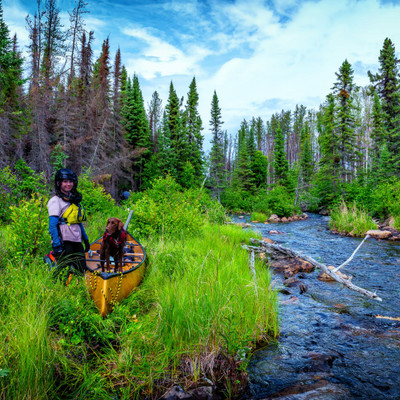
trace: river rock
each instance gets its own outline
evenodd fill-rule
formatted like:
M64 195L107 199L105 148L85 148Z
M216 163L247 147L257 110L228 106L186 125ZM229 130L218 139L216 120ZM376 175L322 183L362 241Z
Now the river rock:
M215 398L213 395L213 391L212 387L208 386L202 386L188 391L188 394L192 396L191 398L197 400L211 400Z
M287 287L295 287L298 283L299 285L299 280L295 277L292 277L288 278L283 281L283 285Z
M273 214L268 218L268 222L272 222L272 223L276 222L280 222L280 218L275 214Z
M390 231L386 230L370 230L365 233L368 235L369 235L374 238L379 239L388 239L392 234Z
M326 282L334 282L335 280L330 276L324 272L321 272L318 277L319 280ZM336 274L340 277L344 279L349 279L349 276L346 275L339 271L337 271ZM332 266L328 266L328 267L330 270L334 270L336 268Z
M175 385L169 389L161 398L164 400L174 400L189 399L193 399L193 398L190 394L186 392L178 385Z
M388 238L388 240L393 241L399 241L400 239L400 234L398 235L393 235Z
M275 271L284 273L285 278L289 278L295 275L300 272L304 272L309 273L313 271L315 267L310 263L297 257L293 258L284 258L272 260L270 265Z
M264 237L263 236L262 241L269 243L273 243L275 242L271 239L266 237Z
M284 217L281 218L281 222L285 223L283 222L288 222L288 218Z

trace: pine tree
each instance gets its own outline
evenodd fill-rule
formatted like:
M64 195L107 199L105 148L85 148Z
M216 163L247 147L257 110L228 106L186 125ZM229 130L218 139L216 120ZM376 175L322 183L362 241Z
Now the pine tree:
M396 57L394 43L387 37L384 42L383 47L380 53L379 61L380 65L379 72L375 74L369 72L369 76L372 84L374 84L381 102L383 124L386 134L386 140L387 148L390 154L393 169L397 176L400 176L400 88L399 69L398 67L399 61Z
M212 146L210 154L210 160L209 185L220 203L221 193L225 186L225 177L224 142L224 134L221 128L223 123L221 116L221 111L218 98L216 91L214 92L211 104L211 110L210 129L212 134L212 138L211 142Z
M149 122L150 127L154 153L158 152L159 148L159 140L158 140L163 114L162 106L162 102L157 91L155 91L152 96L152 98L148 106L148 110Z
M266 134L265 127L263 121L260 116L255 119L255 121L253 117L252 124L252 128L254 132L254 135L256 143L256 148L257 150L262 152L264 148L264 146L263 142L265 138L265 132Z
M254 183L256 188L266 188L267 183L268 167L268 159L261 151L257 150L255 153L253 163L251 167L251 169L254 175Z
M284 135L280 126L276 130L275 138L274 159L273 165L274 167L274 173L275 183L284 186L288 187L288 176L289 166L285 150L285 139Z
M300 141L301 156L300 157L301 175L305 183L308 184L311 180L314 171L313 158L310 129L309 126L309 121L305 121L304 125L301 132Z
M16 35L12 41L9 36L9 30L3 18L2 2L0 1L0 141L2 144L0 147L0 168L5 167L15 157L22 157L21 137L25 130L26 109L24 105L22 89L22 59L19 54L17 47L17 42Z
M235 168L233 172L232 185L236 190L243 190L252 193L255 188L254 175L252 168L255 155L254 137L251 133L247 121L243 119L238 133L237 148L236 153ZM250 157L250 152L252 153Z
M203 144L202 125L202 121L198 111L198 107L199 97L197 92L196 81L194 77L191 83L189 89L186 107L183 116L183 124L186 131L188 146L188 157L187 161L193 166L194 175L195 177L194 182L201 183L203 174L203 153L202 148Z
M318 185L317 192L324 204L329 203L332 198L337 194L339 185L340 177L339 175L340 169L339 142L336 127L336 114L335 99L333 94L329 94L325 103L321 108L318 116L319 144L321 156L319 163L320 170L317 175Z
M186 176L187 170L186 162L189 160L189 154L188 137L186 136L183 124L181 112L181 103L177 95L172 82L171 82L170 86L168 102L167 101L166 111L168 119L168 129L171 148L173 149L173 155L171 169L171 174L173 170L175 175L172 175L178 183L185 187L187 182L184 181L184 170Z
M150 179L149 172L146 168L146 163L151 159L151 150L152 146L151 139L150 128L145 111L143 98L139 82L138 77L134 74L132 86L129 79L127 86L125 103L122 112L123 112L125 131L125 137L131 148L134 165L133 171L136 184L135 189L141 189L149 184Z
M357 89L353 81L353 70L349 62L345 60L336 74L337 80L333 87L333 93L337 98L337 137L339 144L338 152L340 158L341 178L342 182L347 182L351 181L355 174L355 163L357 159L356 149L355 130L356 126L355 119L356 108L353 100L354 93Z
M381 158L383 157L388 164L387 167L387 177L391 176L392 170L390 160L390 156L388 156L387 139L387 135L384 127L384 123L382 109L378 94L375 90L373 95L372 116L372 123L371 138L372 142L371 149L371 164L370 173L373 180L377 181L383 177L384 173L382 169L382 163ZM378 175L378 170L380 171Z

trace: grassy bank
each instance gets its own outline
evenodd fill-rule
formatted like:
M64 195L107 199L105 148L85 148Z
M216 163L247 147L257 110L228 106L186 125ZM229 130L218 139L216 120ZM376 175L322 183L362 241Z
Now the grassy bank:
M359 208L354 204L349 207L342 201L342 203L331 210L331 218L329 224L330 228L335 231L344 234L349 234L360 237L364 236L367 231L371 229L376 229L377 225L369 214L363 209Z
M88 296L82 278L75 278L69 288L54 282L39 259L28 266L8 265L1 271L0 296L2 324L0 328L0 380L2 399L60 398L105 399L117 395L121 398L143 398L144 394L156 397L173 382L192 383L206 378L222 381L227 398L238 392L246 380L245 367L252 348L259 342L265 342L277 335L276 294L270 289L270 276L263 266L257 265L257 285L253 282L248 267L248 255L239 245L251 235L236 227L207 225L191 240L167 241L154 241L145 243L150 261L145 280L138 290L118 306L106 320L101 319Z
M270 275L264 265L256 263L257 283L253 281L248 265L248 254L240 246L255 234L234 226L219 224L222 209L201 192L181 192L172 182L163 181L127 205L136 209L129 231L139 239L146 249L149 260L144 282L105 319L101 318L89 296L82 278L76 276L68 287L54 280L41 259L49 245L38 240L38 248L15 249L14 227L24 227L21 222L25 213L31 219L41 219L40 213L35 214L37 199L29 200L15 209L14 219L2 233L6 244L0 269L0 399L126 399L157 398L175 382L185 388L202 383L207 379L219 384L219 390L227 398L234 398L247 383L246 366L253 347L277 337L278 329L276 293L271 290ZM92 207L103 201L102 211L93 209L86 229L92 241L101 235L106 217L115 216L125 220L128 210L101 197ZM41 237L47 226L35 223L25 234L27 244L30 238Z

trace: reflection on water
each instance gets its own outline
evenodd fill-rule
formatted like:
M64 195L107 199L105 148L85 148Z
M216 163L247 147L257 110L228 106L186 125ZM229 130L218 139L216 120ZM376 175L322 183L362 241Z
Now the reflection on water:
M278 343L255 353L249 367L251 392L254 399L280 398L289 399L400 399L400 322L387 319L377 319L376 315L391 317L400 317L400 243L367 239L353 260L341 271L354 276L353 283L368 290L375 291L384 301L371 300L336 283L321 282L317 278L319 271L304 275L303 283L309 288L306 293L300 295L298 289L290 287L291 295L278 294L283 303L281 307L281 333ZM282 245L304 253L325 264L338 266L348 259L362 239L334 235L328 229L328 218L311 214L308 220L282 224L255 224L253 228ZM284 233L280 235L267 234L271 230L277 230ZM280 277L276 275L275 280L279 283Z

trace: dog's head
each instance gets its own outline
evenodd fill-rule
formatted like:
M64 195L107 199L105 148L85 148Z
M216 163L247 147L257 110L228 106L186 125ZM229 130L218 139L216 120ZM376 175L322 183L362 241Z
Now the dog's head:
M110 217L107 221L106 231L111 235L118 231L118 233L122 229L124 225L122 221L120 219L113 217L111 219Z

